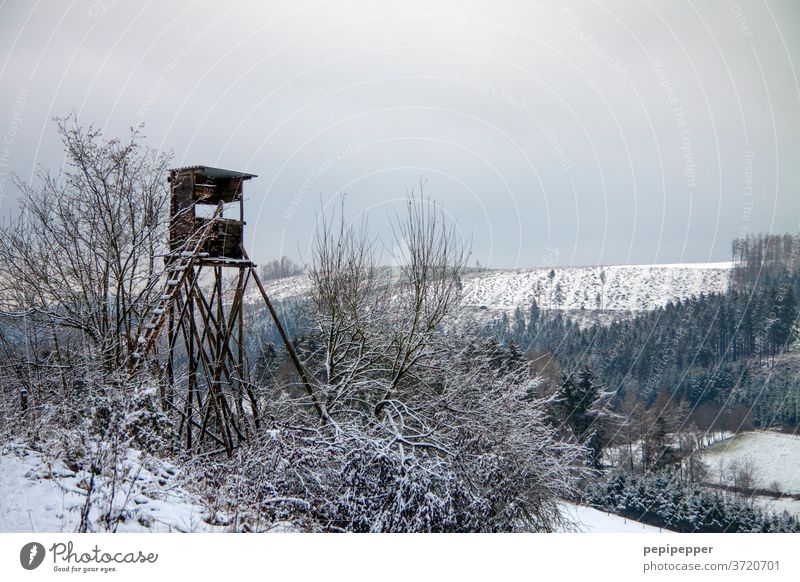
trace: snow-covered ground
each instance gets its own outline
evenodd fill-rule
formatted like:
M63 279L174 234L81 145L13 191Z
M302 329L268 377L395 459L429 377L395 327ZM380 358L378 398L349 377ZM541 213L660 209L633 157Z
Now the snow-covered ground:
M130 449L119 464L120 470L113 488L111 475L95 476L89 515L90 531L146 532L200 532L231 531L232 527L224 517L203 506L197 498L180 486L180 470L166 462L147 457L138 451ZM0 448L0 532L42 532L53 533L77 531L86 505L90 476L87 471L68 467L62 459L56 459L18 443L11 443ZM563 531L596 532L656 533L662 530L595 509L564 502L561 506L567 518L576 525ZM110 526L101 517L109 511L121 518ZM277 524L269 531L294 531L288 524Z
M542 309L632 312L649 310L663 306L669 302L710 293L722 293L728 289L731 267L729 262L716 263L606 266L590 267L555 267L553 280L549 278L550 268L468 271L463 278L463 307L511 312L518 307L527 309L534 299ZM279 300L306 295L310 289L308 277L301 275L265 282L267 290L272 299ZM261 300L252 294L250 301Z
M669 531L624 518L620 516L584 506L563 502L562 507L565 516L576 524L577 531L585 533L663 533Z
M754 431L736 434L733 438L718 443L704 450L701 457L708 468L710 473L707 481L712 484L733 485L732 474L743 469L750 471L753 479L751 487L755 489L772 490L776 488L783 494L791 496L800 496L800 435L763 431ZM800 500L788 498L777 499L760 495L757 499L767 505L770 510L781 511L786 510L796 515L800 515Z
M712 475L710 479L727 483L727 474L732 467L752 467L755 488L769 489L775 482L782 492L800 496L800 435L763 431L741 432L730 439L722 441L703 451L702 455L703 461L707 464Z
M206 532L224 529L207 522L211 512L178 484L180 471L168 463L150 458L131 448L118 465L120 469L113 483L111 475L97 475L92 486L88 471L68 467L61 459L52 459L19 443L13 443L0 448L0 532L74 532L78 530L87 499L87 490L92 489L89 517L90 531L149 532ZM119 517L110 524L103 521L103 515L108 513L110 507L112 516Z

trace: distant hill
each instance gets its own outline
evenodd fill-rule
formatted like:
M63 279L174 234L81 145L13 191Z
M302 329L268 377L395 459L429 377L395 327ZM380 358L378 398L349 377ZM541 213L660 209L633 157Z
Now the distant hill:
M589 267L553 267L553 279L549 277L551 268L492 270L469 270L463 277L463 307L496 312L512 312L518 307L527 310L535 299L540 308L573 311L641 312L657 308L669 302L709 293L721 293L727 291L731 278L731 262L715 263L607 266ZM273 299L280 300L303 296L309 292L310 284L305 274L266 282L267 291Z

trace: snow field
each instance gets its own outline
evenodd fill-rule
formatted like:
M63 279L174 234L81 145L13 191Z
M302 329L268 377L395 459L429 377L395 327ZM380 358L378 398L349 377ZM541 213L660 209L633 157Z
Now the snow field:
M777 489L782 494L790 496L800 496L800 435L765 431L753 431L740 433L727 440L718 443L702 451L701 457L709 470L708 482L712 484L732 485L732 473L743 470L751 472L753 479L752 488L768 490ZM756 501L765 505L772 511L785 511L800 516L800 500L789 497L776 498L765 496L757 496Z
M550 280L550 268L470 271L463 276L463 307L512 312L518 307L528 309L534 300L544 309L633 312L651 310L665 305L670 301L684 300L694 295L726 292L729 284L731 263L715 263L578 267L553 267L554 277ZM307 295L311 289L308 276L300 275L266 282L267 291L273 299L280 300ZM253 294L250 301L261 300Z
M718 443L702 452L702 459L707 464L711 474L709 480L713 482L726 482L730 469L734 467L742 468L748 466L752 468L755 488L769 489L775 483L784 494L800 495L800 435L763 431L741 432L730 439Z

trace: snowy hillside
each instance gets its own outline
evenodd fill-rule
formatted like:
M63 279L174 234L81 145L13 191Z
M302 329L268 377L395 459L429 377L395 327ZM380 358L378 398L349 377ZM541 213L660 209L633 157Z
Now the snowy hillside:
M497 310L513 311L517 306L529 307L534 298L541 308L576 310L645 311L665 305L668 301L687 298L702 293L723 292L727 290L730 270L730 263L706 263L708 264L656 265L555 268L553 280L549 278L550 269L488 271L465 277L464 286L464 302L465 306L482 307Z
M800 436L766 431L741 432L730 439L716 444L703 452L703 460L709 465L709 469L716 478L724 480L725 471L735 465L742 467L749 464L753 470L756 487L767 488L775 481L784 493L800 495L800 465L797 461L800 457Z
M463 307L512 312L517 307L528 308L535 299L542 309L581 310L601 310L613 312L632 312L650 310L664 305L668 302L709 293L722 293L728 289L731 263L716 263L609 266L601 267L556 267L552 281L549 276L551 269L497 270L469 271L463 276ZM309 281L304 275L266 282L267 291L273 299L280 300L309 293ZM251 300L256 301L258 297L252 296Z
M777 498L759 494L758 499L774 511L788 510L791 514L800 515L800 436L798 435L764 431L741 432L729 440L723 441L703 451L702 459L709 469L708 483L716 485L731 485L735 479L735 474L744 471L752 475L751 489L768 491L782 495Z

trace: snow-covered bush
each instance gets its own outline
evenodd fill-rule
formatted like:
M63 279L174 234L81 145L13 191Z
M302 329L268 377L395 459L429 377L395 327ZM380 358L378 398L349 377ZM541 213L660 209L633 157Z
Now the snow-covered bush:
M453 230L445 227L444 216L427 199L408 199L407 216L394 226L397 269L379 267L377 246L364 223L358 228L332 218L323 220L315 238L310 269L315 326L297 346L312 381L299 394L293 382L272 391L273 399L264 402L264 417L274 421L270 430L236 453L231 462L196 460L213 510L247 515L243 529L269 529L271 524L289 522L302 530L393 531L549 531L562 524L558 500L572 495L586 471L587 451L581 444L563 441L547 416L551 402L538 397L542 387L523 361L497 363L495 350L464 329L455 334L450 315L460 299L459 279L467 252Z
M159 409L156 381L146 375L122 382L104 383L94 386L85 418L91 421L91 433L103 438L123 438L140 449L150 452L167 451L173 444L173 426L168 416Z
M201 459L192 462L213 510L242 516L241 529L268 530L273 524L290 522L296 529L316 531L551 531L563 523L557 500L574 495L580 479L586 475L587 450L573 443L563 441L547 420L547 402L533 397L540 381L528 378L525 369L497 371L488 357L479 357L481 346L472 345L441 356L430 379L439 382L432 394L422 391L402 402L393 400L380 420L359 414L335 415L336 425L311 428L307 423L308 411L300 406L292 420L286 401L279 403L284 421L261 435L258 441L238 450L230 461Z
M207 490L217 492L215 509L225 513L241 512L245 517L240 527L251 530L264 530L276 523L291 523L294 528L310 531L399 531L480 531L489 529L491 507L453 470L434 456L410 451L406 454L350 427L331 440L288 429L275 431L259 445L240 450L232 464L222 472L217 464L203 464Z

